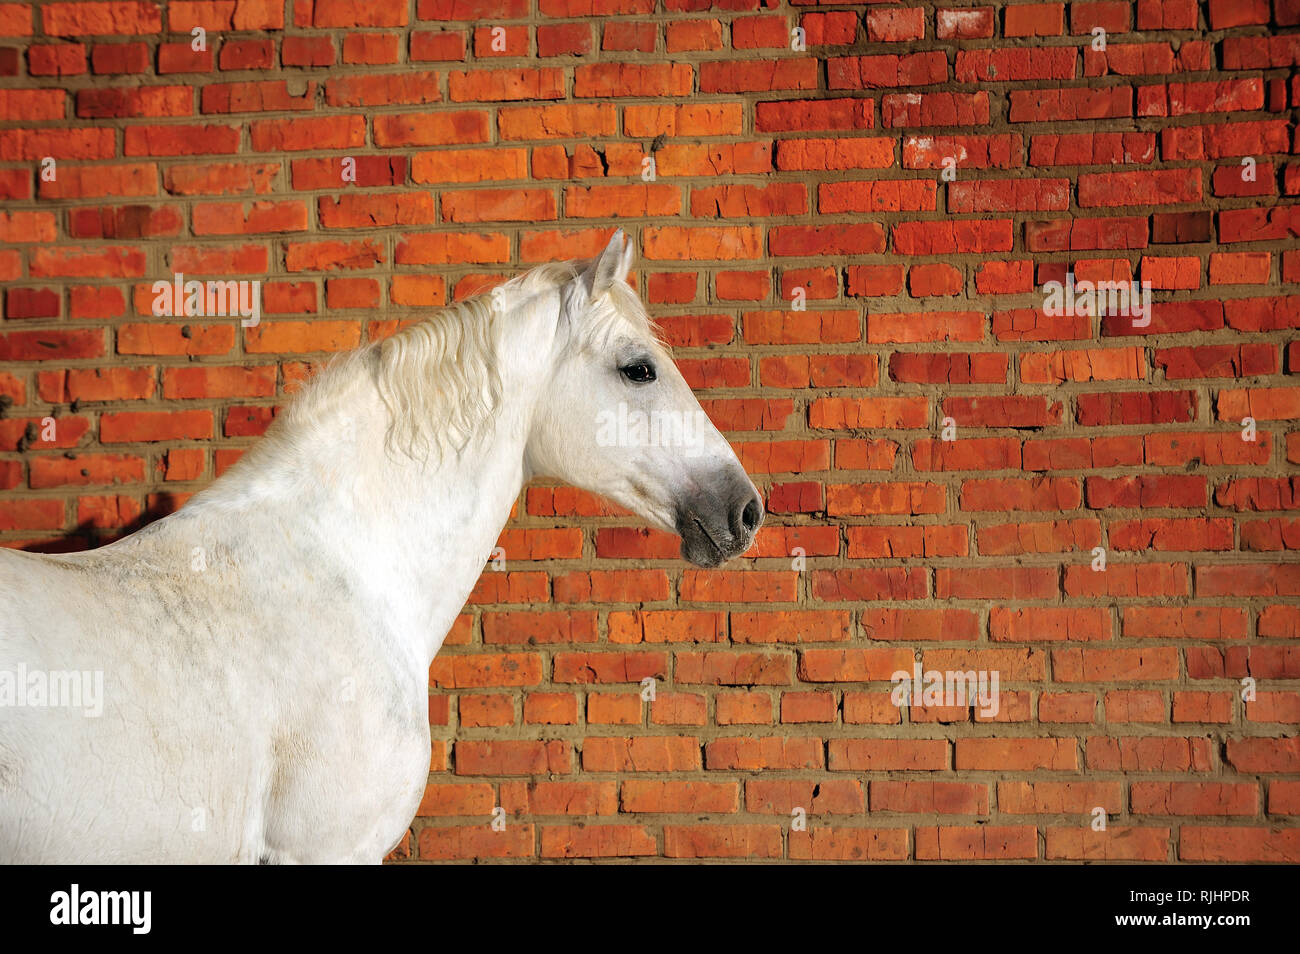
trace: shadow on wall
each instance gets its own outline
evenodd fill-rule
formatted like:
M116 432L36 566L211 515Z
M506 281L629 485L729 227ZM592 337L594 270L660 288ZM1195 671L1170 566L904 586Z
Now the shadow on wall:
M179 509L180 502L175 494L167 492L150 495L154 503L128 523L111 527L97 526L93 519L86 519L57 538L33 543L19 548L24 551L39 553L67 553L94 549L106 545L133 533Z

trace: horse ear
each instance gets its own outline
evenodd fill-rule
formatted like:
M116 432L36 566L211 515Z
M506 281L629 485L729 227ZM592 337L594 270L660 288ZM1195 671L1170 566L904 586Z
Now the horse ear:
M604 251L592 262L585 274L590 295L594 298L602 294L616 282L625 280L630 269L633 251L631 243L627 242L623 230L617 229Z
M635 246L633 240L627 239L619 267L618 278L619 281L626 281L634 260L635 252Z

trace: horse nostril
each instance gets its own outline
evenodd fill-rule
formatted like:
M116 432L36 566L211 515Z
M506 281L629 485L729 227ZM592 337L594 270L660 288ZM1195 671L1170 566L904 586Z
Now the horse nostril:
M742 523L746 531L753 532L757 527L761 518L759 505L757 499L751 498L742 513Z

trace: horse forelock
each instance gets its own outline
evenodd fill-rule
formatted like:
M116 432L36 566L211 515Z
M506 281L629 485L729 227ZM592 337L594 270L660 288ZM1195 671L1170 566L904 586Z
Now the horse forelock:
M617 281L605 291L604 295L574 316L575 324L573 335L581 346L598 353L603 353L609 350L612 341L620 332L634 338L645 338L653 346L667 353L668 347L660 329L650 317L636 291L624 281Z

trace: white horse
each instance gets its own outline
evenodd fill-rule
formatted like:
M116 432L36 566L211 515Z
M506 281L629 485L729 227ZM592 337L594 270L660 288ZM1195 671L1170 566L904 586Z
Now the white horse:
M427 783L430 756L427 669L471 591L525 482L536 475L556 478L597 493L680 535L686 560L713 567L747 549L763 517L761 499L724 438L707 421L626 280L633 252L620 231L593 262L538 267L487 296L461 303L334 363L311 382L242 461L176 513L102 549L65 556L0 550L0 673L47 681L52 698L0 706L0 861L80 863L380 862L406 833ZM79 675L102 674L102 715L54 701Z

